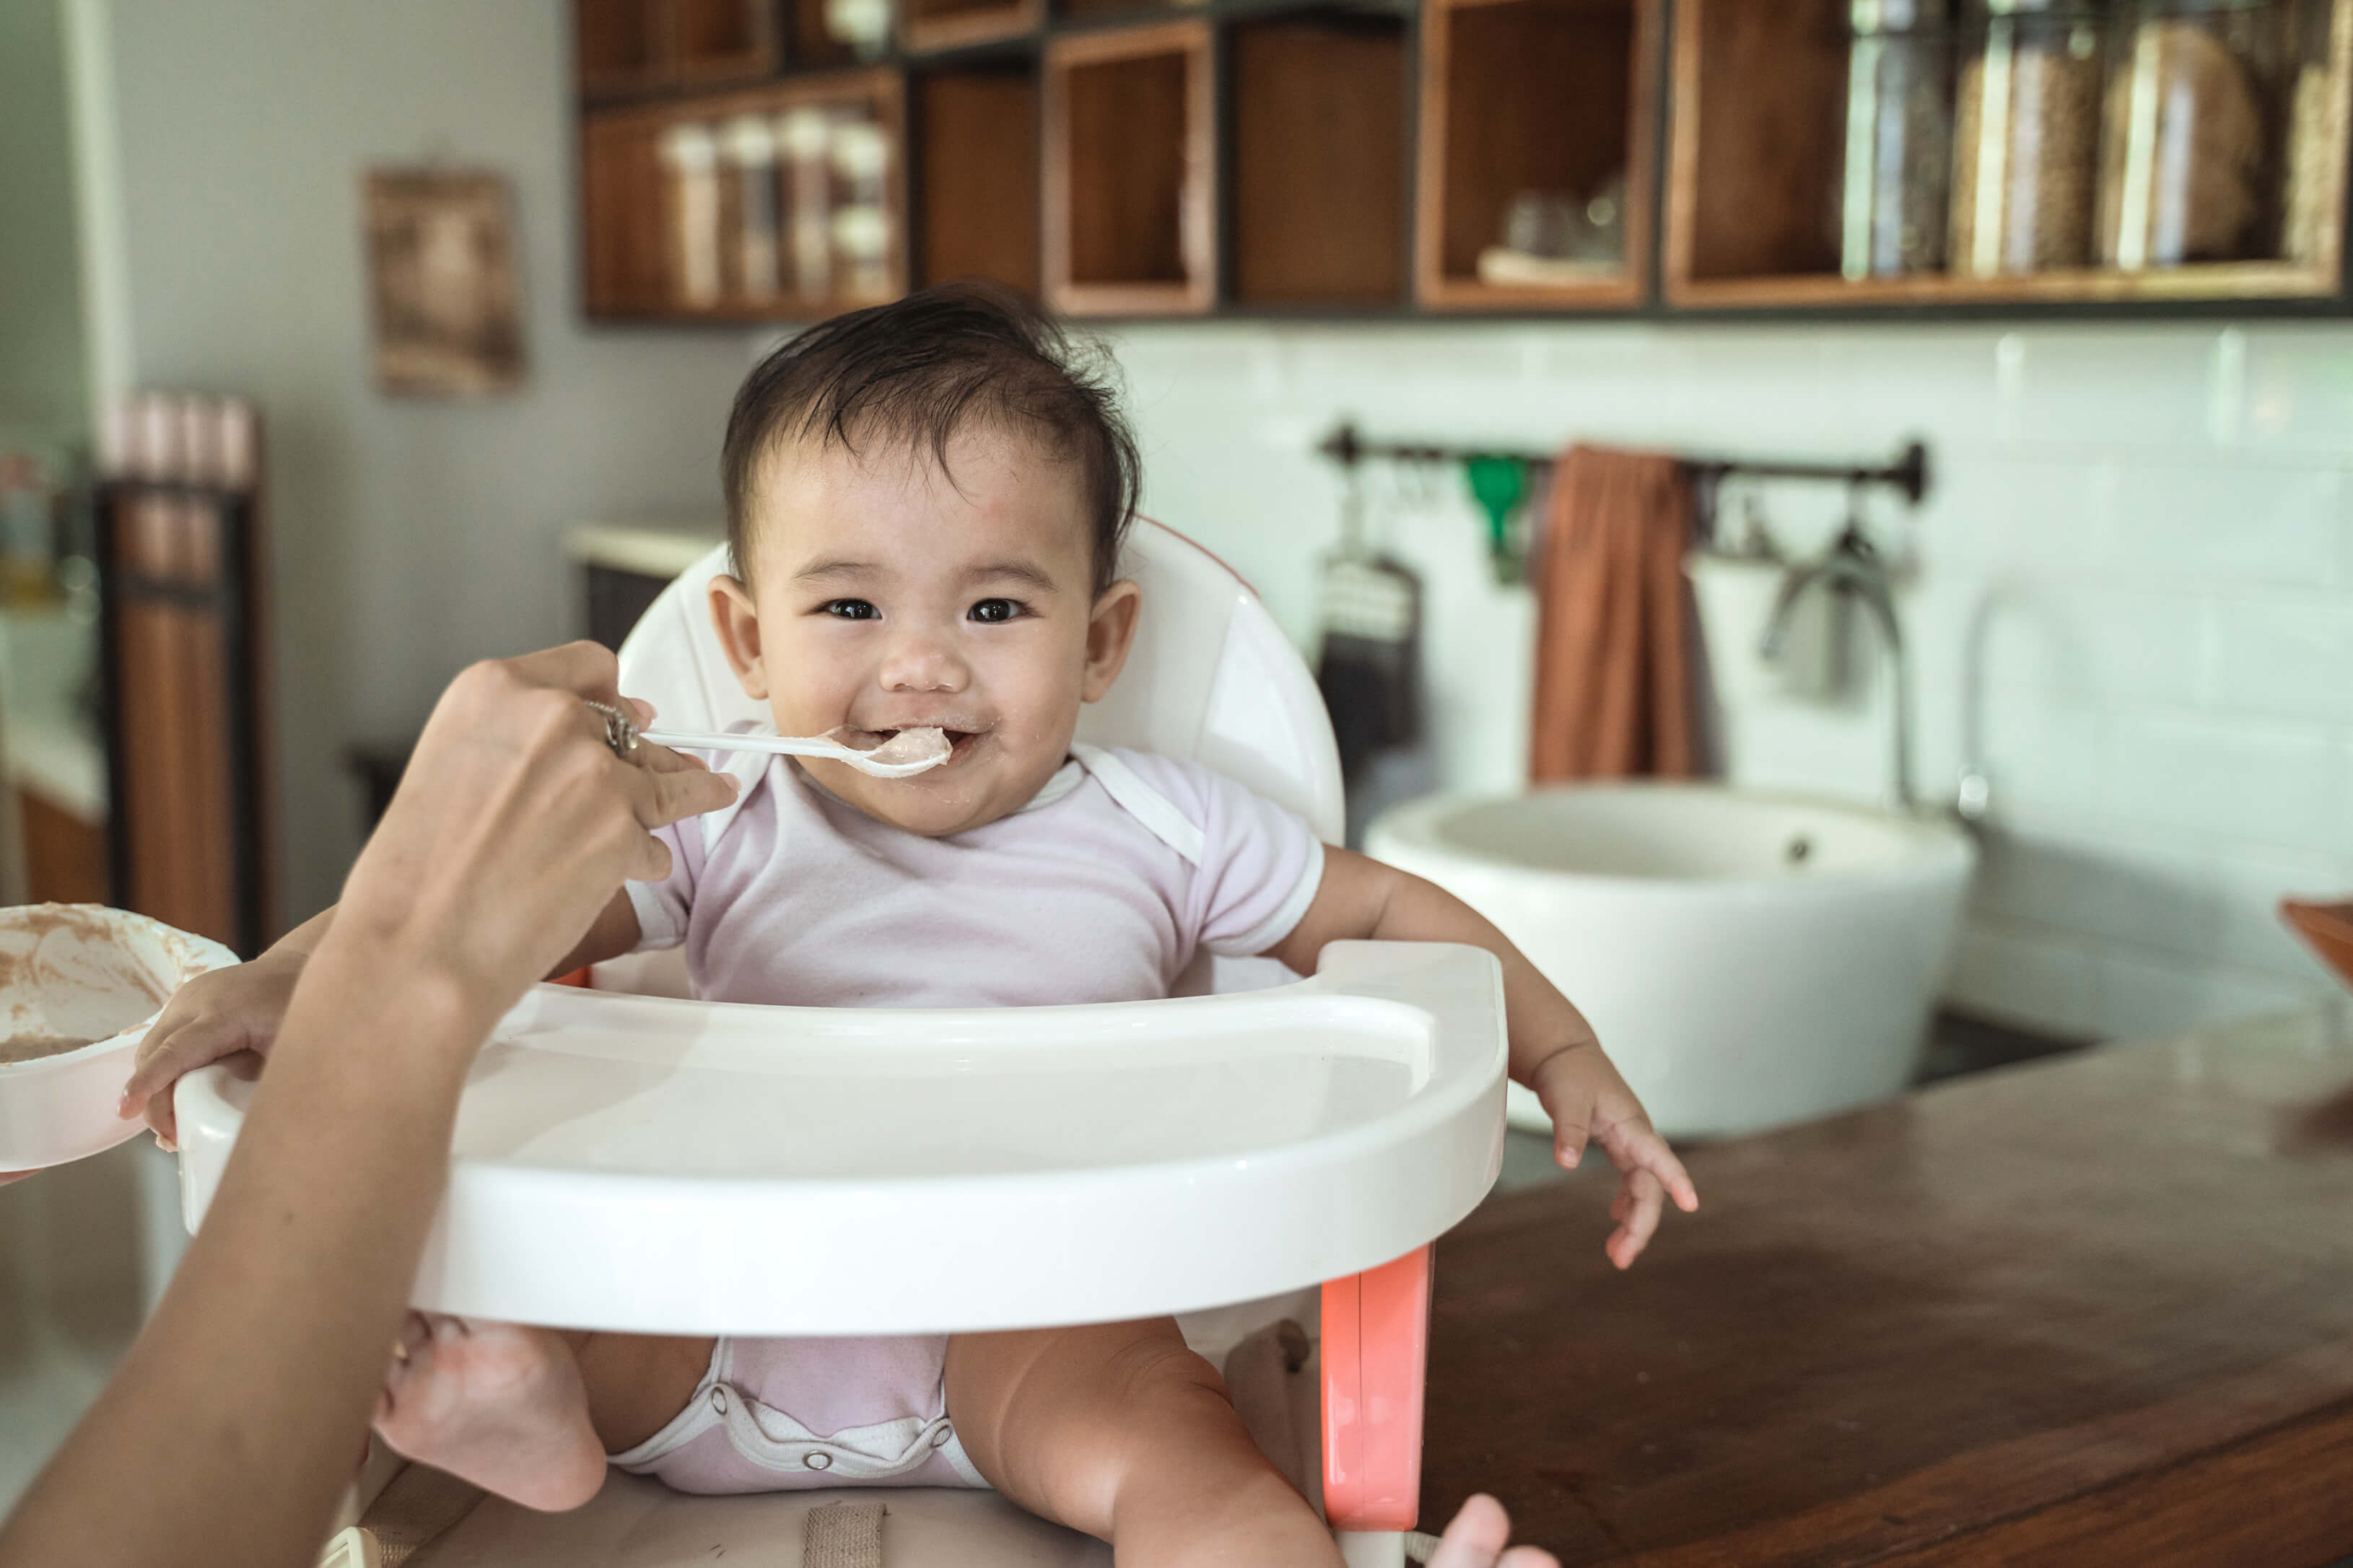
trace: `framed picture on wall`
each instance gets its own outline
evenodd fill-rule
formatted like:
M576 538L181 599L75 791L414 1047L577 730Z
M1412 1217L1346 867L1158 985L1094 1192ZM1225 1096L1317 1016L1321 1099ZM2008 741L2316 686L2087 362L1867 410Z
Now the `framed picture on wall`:
M375 169L364 177L377 384L387 395L472 398L511 391L522 380L524 357L511 187L505 177L490 172L430 169Z

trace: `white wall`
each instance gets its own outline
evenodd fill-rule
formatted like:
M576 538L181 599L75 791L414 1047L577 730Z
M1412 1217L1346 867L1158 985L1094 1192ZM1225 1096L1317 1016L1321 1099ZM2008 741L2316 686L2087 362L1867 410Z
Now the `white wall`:
M1938 468L1935 494L1915 518L1882 500L1873 510L1884 546L1917 557L1904 610L1915 650L1922 781L1947 799L1957 773L1966 626L1989 598L1984 720L1998 822L1952 992L1973 1009L2071 1035L2125 1035L2284 1005L2327 984L2271 913L2281 891L2353 890L2353 327L2157 327L2122 323L2020 327L1466 325L1133 327L1119 334L1147 455L1146 510L1200 536L1252 578L1295 634L1313 627L1313 557L1335 537L1336 483L1309 448L1344 412L1377 434L1548 448L1572 437L1683 451L1880 458L1914 433L1931 441ZM1525 595L1485 580L1474 514L1452 478L1382 493L1392 542L1430 578L1432 704L1449 784L1508 788L1524 768L1532 610ZM1735 776L1873 800L1885 788L1884 694L1833 709L1751 701L1726 716ZM1766 492L1766 516L1790 545L1817 545L1836 521L1837 499L1789 487Z
M79 438L84 429L82 349L72 174L60 17L57 0L0 0L0 445L25 441L44 448Z
M268 418L289 915L297 918L332 898L356 838L358 805L341 758L353 738L411 733L447 677L473 658L541 646L574 632L574 590L558 557L562 529L591 516L717 515L716 457L724 412L744 363L738 332L591 331L577 317L567 6L554 0L74 0L100 12L112 79L131 376L144 384L241 392L259 399ZM521 395L477 405L397 402L373 390L362 246L360 180L370 164L437 156L505 172L515 181L524 272L530 379Z
M1883 508L1883 539L1919 559L1906 610L1919 651L1923 779L1947 790L1955 767L1964 624L1994 594L1987 726L2001 823L1955 986L1968 1005L2066 1032L2122 1033L2276 1005L2323 984L2269 915L2280 889L2353 888L2353 328L2292 326L2221 330L2111 324L2018 328L1429 325L1147 327L1122 333L1149 463L1148 504L1241 564L1300 635L1310 631L1312 559L1334 531L1333 479L1307 449L1342 411L1383 432L1548 447L1574 436L1699 451L1878 455L1916 432L1936 447L1938 491L1915 521ZM716 517L715 457L724 406L749 352L743 333L589 331L577 322L564 5L337 0L71 0L102 17L116 100L130 356L139 380L251 393L271 418L289 879L296 914L332 896L356 816L338 754L348 738L409 730L449 671L472 656L542 644L572 629L557 535L577 518ZM522 395L477 406L391 402L370 388L357 190L368 163L437 154L507 170L518 184L533 369ZM1530 606L1485 583L1471 514L1441 479L1439 498L1392 497L1385 509L1398 545L1430 572L1436 716L1452 783L1505 787L1521 770ZM1737 774L1872 798L1883 785L1877 712L1751 705L1730 716ZM1801 545L1830 526L1821 497L1776 492L1774 526Z

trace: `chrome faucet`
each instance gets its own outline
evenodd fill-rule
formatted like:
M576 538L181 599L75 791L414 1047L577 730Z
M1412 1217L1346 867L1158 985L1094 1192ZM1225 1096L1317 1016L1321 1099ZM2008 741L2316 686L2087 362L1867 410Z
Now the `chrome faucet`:
M1898 808L1908 813L1917 808L1910 764L1912 720L1907 662L1894 600L1892 581L1883 558L1854 521L1850 521L1827 553L1818 559L1791 567L1786 574L1759 649L1766 660L1777 660L1787 639L1793 614L1809 591L1818 588L1857 597L1876 616L1891 664L1894 687L1893 746L1893 787Z

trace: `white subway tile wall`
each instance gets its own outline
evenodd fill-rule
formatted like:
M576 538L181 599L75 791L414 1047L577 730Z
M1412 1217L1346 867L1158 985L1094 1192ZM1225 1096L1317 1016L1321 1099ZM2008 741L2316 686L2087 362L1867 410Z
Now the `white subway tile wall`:
M1975 723L1998 823L1948 993L1970 1011L2070 1036L2122 1037L2292 1005L2330 984L2275 920L2279 895L2353 890L2353 326L2328 325L1757 326L1475 323L1387 327L1220 323L1124 329L1116 336L1146 455L1146 510L1203 540L1251 578L1294 636L1312 637L1314 560L1336 537L1338 482L1312 447L1344 415L1377 434L1546 450L1574 438L1690 452L1875 459L1918 435L1935 453L1935 491L1916 515L1882 496L1867 502L1874 537L1908 567L1904 608L1920 729L1916 773L1930 795L1948 798ZM1367 485L1375 528L1427 578L1432 724L1448 787L1509 789L1524 769L1534 612L1525 591L1494 585L1459 474L1407 475ZM1821 706L1757 696L1723 715L1729 773L1738 781L1877 801L1887 790L1887 685L1867 631L1855 645L1873 677L1855 698ZM1772 486L1756 493L1769 529L1791 551L1817 549L1842 520L1844 498L1821 489ZM1715 658L1746 658L1746 633L1718 626Z

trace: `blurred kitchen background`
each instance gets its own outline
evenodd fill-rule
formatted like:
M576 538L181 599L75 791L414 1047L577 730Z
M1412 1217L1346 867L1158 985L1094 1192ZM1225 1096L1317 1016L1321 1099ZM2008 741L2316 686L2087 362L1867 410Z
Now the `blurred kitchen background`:
M1421 740L1366 776L1377 791L1517 790L1527 780L1537 608L1519 556L1546 512L1541 458L1576 442L1778 466L1884 467L1922 444L1926 490L1729 473L1705 489L1712 750L1732 783L1880 806L1891 799L1892 667L1862 612L1816 626L1810 670L1767 667L1755 652L1786 564L1820 558L1852 520L1894 588L1924 808L1967 801L1980 861L1942 993L1944 1048L2001 1056L2315 1006L2332 983L2277 919L2279 898L2353 889L2353 321L2342 264L2353 11L2345 1L1377 0L1359 5L1082 0L0 0L0 714L7 899L121 901L246 947L329 902L432 699L465 662L625 625L635 597L718 535L718 440L737 380L791 322L962 273L991 274L1101 322L1123 363L1146 463L1145 509L1232 563L1312 655L1345 522L1419 579ZM140 1145L0 1194L0 1506L61 1430L173 1255L169 1166ZM1449 455L1337 462L1340 430Z

